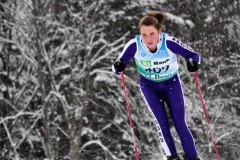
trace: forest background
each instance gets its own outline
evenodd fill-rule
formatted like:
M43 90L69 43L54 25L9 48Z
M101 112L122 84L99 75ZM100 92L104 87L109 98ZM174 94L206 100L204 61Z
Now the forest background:
M138 34L137 26L140 18L150 11L160 11L166 14L167 18L162 30L176 37L201 54L201 67L198 73L200 84L220 154L222 160L235 160L240 159L240 122L240 89L239 73L240 57L239 51L240 43L240 4L239 0L214 0L210 1L198 0L85 0L0 0L0 7L0 152L0 160L48 160L52 159L91 160L134 160L134 154L121 79L114 76L111 70L111 66L127 42ZM142 99L138 86L138 74L135 68L135 64L131 61L125 73L134 129L138 142L139 154L142 160L158 160L162 158L163 151L160 146L154 122ZM182 82L185 96L186 108L186 120L194 136L199 154L206 160L214 160L216 157L199 97L191 73L187 72L184 59L179 57L180 68L179 72ZM173 127L172 130L179 152L183 154L179 139Z

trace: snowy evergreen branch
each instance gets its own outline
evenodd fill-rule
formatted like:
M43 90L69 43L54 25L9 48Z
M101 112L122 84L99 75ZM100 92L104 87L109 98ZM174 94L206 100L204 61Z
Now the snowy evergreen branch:
M17 151L16 145L13 141L11 135L11 134L7 126L4 121L6 121L1 118L0 121L1 119L0 124L2 123L7 134L9 140L12 148L14 152L15 156L14 158L17 159L19 159L19 155Z
M35 116L33 117L41 116L41 112L39 110L37 113L31 112L19 112L16 114L12 116L8 116L1 119L0 124L3 123L8 120L12 120L16 119L21 116Z

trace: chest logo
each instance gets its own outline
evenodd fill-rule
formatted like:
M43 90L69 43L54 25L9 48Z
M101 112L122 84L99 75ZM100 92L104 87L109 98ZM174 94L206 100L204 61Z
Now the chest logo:
M149 67L153 66L151 65L151 61L141 60L140 61L141 65L148 67Z
M145 51L144 53L143 51L141 54L142 57L145 57L146 55Z

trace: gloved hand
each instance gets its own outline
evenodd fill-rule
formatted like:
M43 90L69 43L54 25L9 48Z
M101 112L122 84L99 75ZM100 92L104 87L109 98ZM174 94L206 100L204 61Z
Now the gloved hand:
M193 61L187 61L186 65L187 63L187 70L190 72L196 72L199 68L199 64L196 62L192 60Z
M122 73L125 69L126 65L122 58L117 60L114 62L115 73L116 72L118 75L121 71Z

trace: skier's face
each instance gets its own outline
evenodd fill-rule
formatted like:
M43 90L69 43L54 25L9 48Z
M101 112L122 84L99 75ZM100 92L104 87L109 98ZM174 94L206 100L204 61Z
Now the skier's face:
M157 48L157 44L159 40L159 35L161 31L161 29L157 30L154 26L148 26L142 25L140 29L141 36L144 43L150 50L151 51L155 51Z

